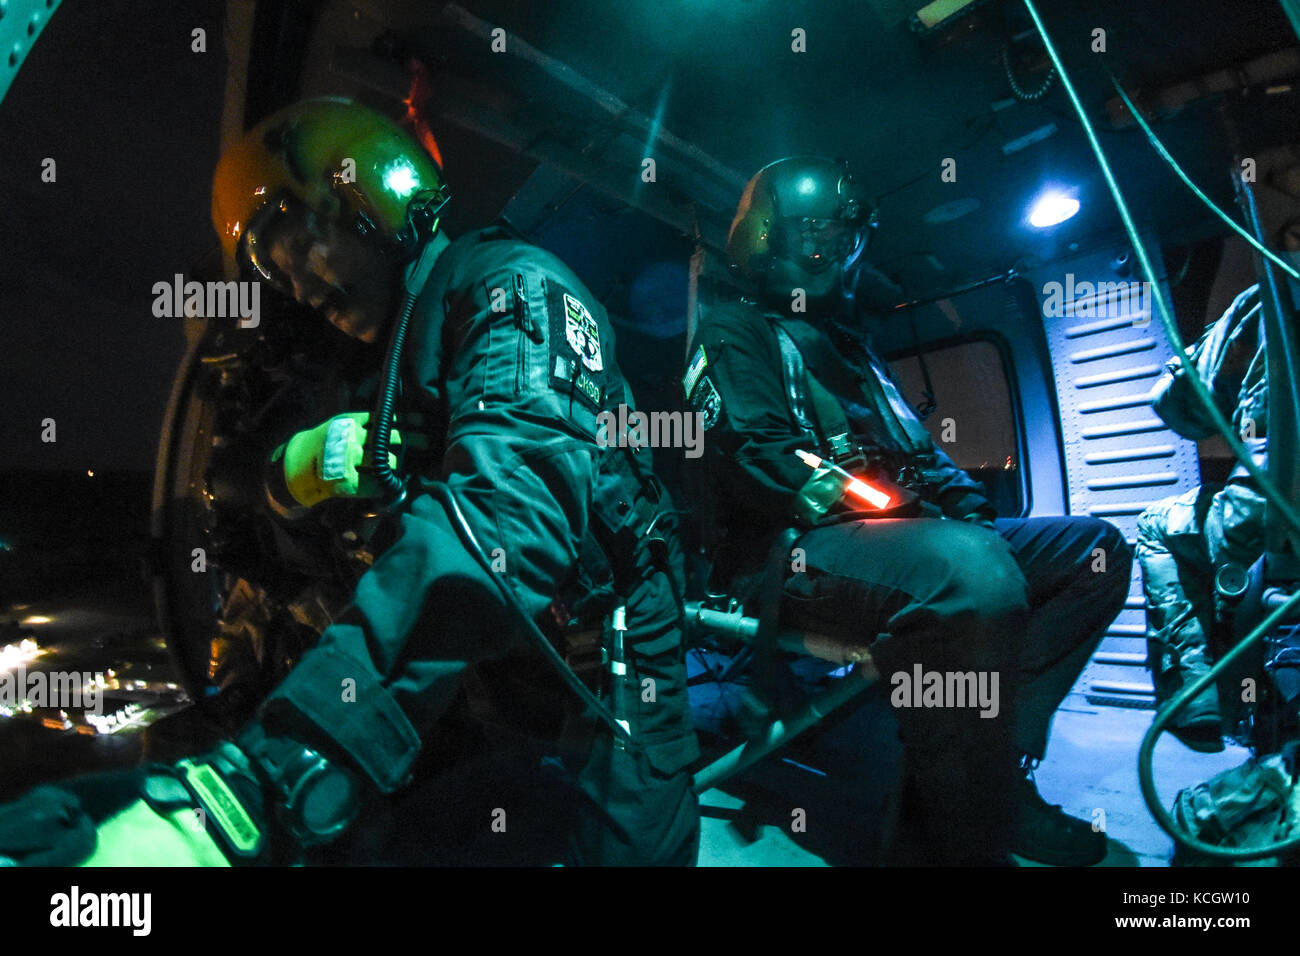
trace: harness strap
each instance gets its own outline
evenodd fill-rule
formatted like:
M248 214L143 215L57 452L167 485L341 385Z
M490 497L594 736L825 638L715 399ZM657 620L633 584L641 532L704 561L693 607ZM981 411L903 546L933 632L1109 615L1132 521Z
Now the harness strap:
M859 452L852 440L848 420L840 403L815 377L808 373L802 353L791 335L781 324L773 323L782 355L782 374L791 411L799 425L838 465L858 456ZM808 410L810 402L815 421L809 417Z
M773 324L782 354L782 374L791 411L801 428L838 464L858 455L851 437L847 418L839 402L807 370L802 353L789 333L779 324ZM813 417L809 417L808 409L811 402Z

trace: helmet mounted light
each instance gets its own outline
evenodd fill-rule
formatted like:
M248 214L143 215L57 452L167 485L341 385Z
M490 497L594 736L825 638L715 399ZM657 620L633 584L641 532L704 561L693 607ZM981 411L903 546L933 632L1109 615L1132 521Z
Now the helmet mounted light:
M392 247L401 260L410 260L437 228L439 216L450 196L437 163L398 122L383 114L345 99L326 98L303 101L267 117L224 153L214 175L212 213L214 225L229 261L246 263L270 281L282 280L268 257L267 229L273 232L281 216L289 215L322 234L326 225L333 222L355 230L357 234Z

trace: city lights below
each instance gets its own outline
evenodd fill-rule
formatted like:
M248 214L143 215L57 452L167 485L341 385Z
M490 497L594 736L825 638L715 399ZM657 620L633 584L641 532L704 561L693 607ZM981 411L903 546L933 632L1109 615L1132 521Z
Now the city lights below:
M38 658L44 652L33 639L24 639L17 644L7 644L0 648L0 672L6 672L23 665Z
M92 469L88 469L87 472L87 476L90 477L94 477L94 472Z
M100 735L112 734L139 723L149 711L138 703L132 702L115 712L107 715L99 715L87 712L84 716L84 721Z
M20 623L21 626L26 626L41 625L50 623L54 620L51 617L39 615L34 615L23 619Z
M1042 194L1034 203L1029 214L1029 223L1036 228L1045 228L1056 225L1073 217L1080 210L1080 203L1078 199L1057 191Z

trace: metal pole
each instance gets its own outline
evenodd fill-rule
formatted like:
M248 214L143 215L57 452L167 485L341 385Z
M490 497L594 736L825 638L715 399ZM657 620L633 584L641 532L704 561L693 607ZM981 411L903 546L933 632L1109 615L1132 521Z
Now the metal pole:
M1006 272L987 277L940 294L911 300L897 304L890 309L891 313L941 301L945 299L957 296L999 282L1009 282L1018 277L1019 273L1013 268Z
M786 720L776 720L769 725L761 739L746 741L694 774L694 789L698 795L740 772L786 744L834 711L850 701L875 683L860 675L860 668L856 667L850 674L813 697L794 715Z

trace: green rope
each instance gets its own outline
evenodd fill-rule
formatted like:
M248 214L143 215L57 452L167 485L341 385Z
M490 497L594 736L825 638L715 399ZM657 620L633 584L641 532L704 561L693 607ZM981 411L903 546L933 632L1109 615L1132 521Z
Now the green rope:
M1061 77L1062 85L1069 97L1095 155L1149 286L1167 336L1186 372L1191 386L1215 426L1229 446L1240 463L1256 481L1258 489L1295 533L1300 534L1300 516L1249 454L1214 402L1189 357L1150 261L1109 163L1093 128L1036 9L1032 0L1023 0Z
M1080 100L1032 0L1023 1L1060 76L1062 84L1087 136L1149 285L1167 335L1200 401L1240 462L1257 481L1259 489L1291 528L1300 532L1300 519L1247 452L1216 406L1192 364L1117 182ZM1221 847L1204 843L1182 831L1161 804L1154 784L1152 762L1155 742L1167 722L1193 697L1248 648L1256 643L1291 610L1300 606L1300 594L1296 594L1271 614L1205 675L1178 694L1156 718L1144 736L1138 755L1139 782L1144 800L1157 823L1177 841L1193 850L1216 858L1244 860L1277 855L1300 845L1300 835L1269 847L1251 850Z
M1280 4L1289 20L1294 31L1300 36L1300 5L1294 0L1280 0Z
M1206 673L1180 692L1159 712L1142 740L1138 755L1139 784L1149 810L1159 825L1179 843L1196 852L1215 857L1241 861L1276 856L1300 845L1300 834L1262 849L1230 848L1204 843L1184 832L1160 802L1154 783L1153 757L1155 742L1178 711L1204 689L1214 684L1219 676L1279 622L1300 606L1300 591L1277 608Z
M1268 249L1246 230L1220 209L1187 175L1171 154L1165 148L1118 81L1107 68L1106 72L1126 106L1141 128L1154 149L1169 165L1187 187L1222 221L1244 239L1262 255L1270 260L1294 279L1300 280L1300 273L1287 262Z

